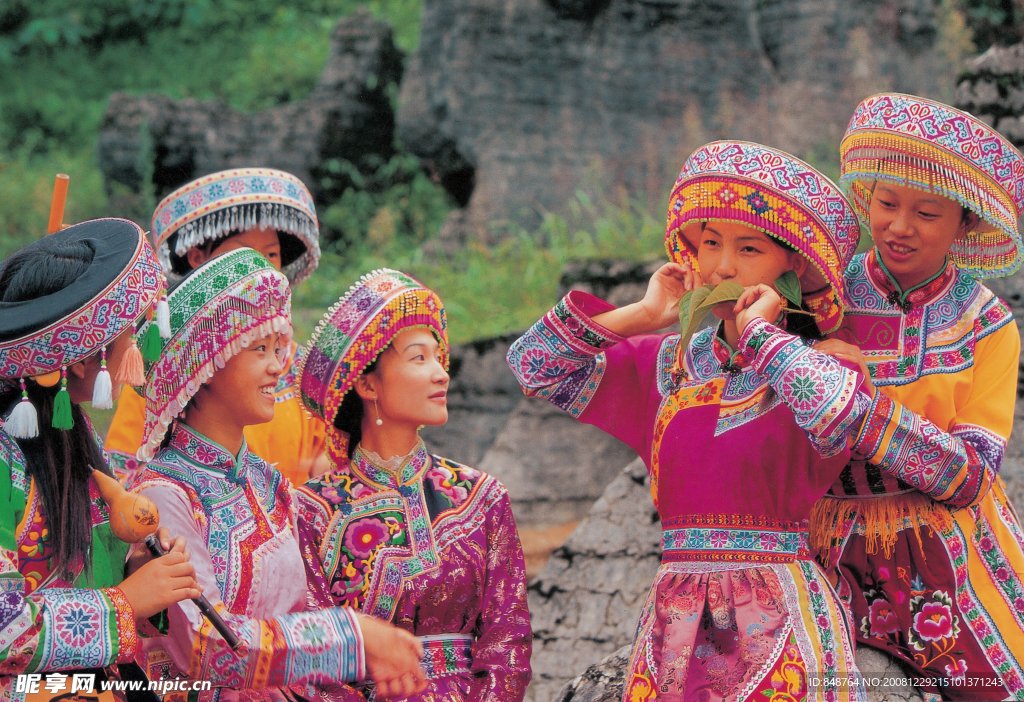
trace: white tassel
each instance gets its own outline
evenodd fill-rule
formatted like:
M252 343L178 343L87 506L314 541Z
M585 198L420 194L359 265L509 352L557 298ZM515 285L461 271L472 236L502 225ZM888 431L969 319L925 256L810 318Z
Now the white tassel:
M94 384L93 395L91 404L94 409L113 409L112 390L112 383L110 375L106 367L104 365L97 374Z
M25 439L38 437L38 417L36 409L29 400L25 388L25 381L21 378L22 399L15 407L8 419L4 423L4 429L11 437Z
M162 295L158 303L156 316L159 333L162 339L170 339L171 334L169 306L166 295Z

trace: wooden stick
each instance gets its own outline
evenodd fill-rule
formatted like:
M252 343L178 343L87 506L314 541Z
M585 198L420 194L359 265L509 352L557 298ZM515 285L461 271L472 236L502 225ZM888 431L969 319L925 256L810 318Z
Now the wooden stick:
M52 234L62 229L63 225L62 223L66 201L69 183L69 176L65 174L57 174L56 176L47 232L48 234Z

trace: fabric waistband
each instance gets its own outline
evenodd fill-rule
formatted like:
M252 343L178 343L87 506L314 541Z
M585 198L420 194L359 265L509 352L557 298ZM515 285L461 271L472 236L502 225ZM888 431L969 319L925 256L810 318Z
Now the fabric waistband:
M782 563L813 558L808 546L807 523L783 522L766 518L738 515L710 516L667 519L663 524L662 547L662 562L697 561L725 561L759 563Z
M454 674L471 673L473 636L462 634L442 634L419 637L423 649L422 666L427 678L432 679Z

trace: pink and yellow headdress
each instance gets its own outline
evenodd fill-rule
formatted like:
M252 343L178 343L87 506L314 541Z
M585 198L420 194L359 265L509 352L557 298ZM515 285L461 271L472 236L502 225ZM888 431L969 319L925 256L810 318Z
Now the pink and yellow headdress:
M702 224L711 221L731 222L755 228L794 248L811 262L800 281L805 300L823 334L833 331L840 325L844 311L843 272L855 253L859 238L859 227L853 208L834 183L804 162L776 149L748 142L718 141L703 146L687 159L669 198L666 245L670 259L678 263L686 262L699 271L696 255Z
M242 248L218 256L193 271L168 296L171 336L164 344L159 357L148 369L145 388L146 412L143 442L136 456L141 463L151 460L173 419L179 416L200 387L232 358L251 343L276 331L290 337L290 290L287 279L255 250Z
M441 347L443 366L448 369L449 354L445 312L439 297L410 276L394 270L380 269L365 275L323 316L310 341L306 355L300 362L299 383L301 400L308 410L326 422L330 432L342 433L333 428L333 421L345 395L352 388L360 374L389 346L396 335L404 329L422 327L432 330ZM339 451L343 451L348 437L343 437L343 442L334 442Z
M864 100L854 112L840 147L841 163L840 184L849 192L863 224L868 227L871 197L876 181L882 180L940 194L957 202L980 217L979 225L963 239L955 241L949 252L951 262L977 278L995 277L1013 274L1020 267L1024 250L1016 224L1024 209L1024 159L1012 144L985 123L964 112L934 101L907 95L891 93L872 96Z

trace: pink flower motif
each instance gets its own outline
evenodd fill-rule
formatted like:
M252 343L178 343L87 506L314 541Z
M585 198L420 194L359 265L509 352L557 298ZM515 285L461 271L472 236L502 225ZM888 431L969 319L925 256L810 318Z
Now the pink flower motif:
M357 482L352 485L351 490L351 495L352 499L357 499L374 494L374 490L363 483Z
M164 210L161 214L160 220L162 224L166 225L169 224L172 218L171 212L168 210Z
M820 584L815 580L812 580L809 585L810 592L819 593L821 590Z
M953 615L949 606L941 602L930 602L923 605L922 610L913 616L913 626L923 641L937 641L954 636L953 625Z
M192 208L200 206L203 203L204 199L203 193L200 191L196 191L189 195L189 203Z
M888 634L897 633L900 631L899 621L894 610L889 602L883 599L877 599L871 602L869 609L870 635L882 638Z
M228 187L232 193L237 194L243 192L245 189L245 185L243 181L238 179L230 181L229 180Z
M458 504L464 501L468 495L468 491L463 487L456 484L457 476L454 476L449 470L442 468L432 468L427 475L431 483L437 491L448 497L453 503Z
M354 522L347 531L344 538L344 545L353 555L359 558L368 558L382 542L386 541L390 536L389 531L385 525L375 518L369 517Z
M1024 598L1017 597L1014 602L1014 608L1019 612L1024 612Z
M728 534L723 531L714 531L709 536L709 542L712 547L719 548L723 547L728 543L729 539Z
M993 547L993 543L991 538L986 536L982 538L979 544L983 550L990 551Z
M283 192L284 188L283 184L275 180L271 182L270 186L273 191L279 193Z
M779 541L777 535L769 533L763 533L760 538L762 550L773 550L778 547Z
M962 544L958 541L952 541L949 546L951 555L955 558L960 557L963 553L963 549Z
M997 580L1002 581L1006 581L1009 577L1007 569L1005 567L1001 567L996 570L995 576L996 575Z
M830 667L835 664L835 656L833 652L829 651L823 655L823 661L826 665Z
M945 667L946 676L953 678L960 678L965 676L968 668L965 660L961 659L959 660L955 660L953 664L947 664Z
M890 577L890 573L887 567L881 566L878 571L881 577L888 580Z

